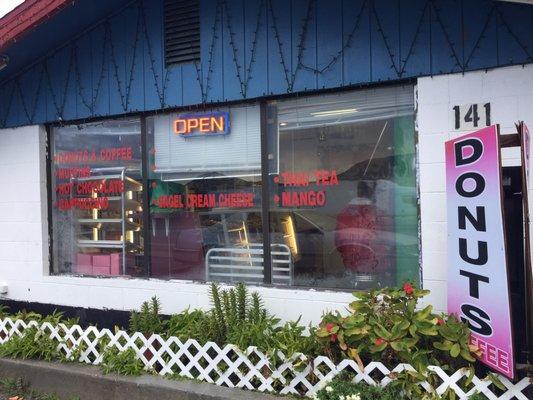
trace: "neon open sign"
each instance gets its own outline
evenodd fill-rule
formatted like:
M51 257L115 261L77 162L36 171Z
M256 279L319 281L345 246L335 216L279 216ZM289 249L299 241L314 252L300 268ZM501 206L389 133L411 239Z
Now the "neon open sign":
M186 137L211 136L226 135L230 132L229 112L211 112L211 113L199 114L193 114L181 115L176 119L174 121L174 132L179 135Z

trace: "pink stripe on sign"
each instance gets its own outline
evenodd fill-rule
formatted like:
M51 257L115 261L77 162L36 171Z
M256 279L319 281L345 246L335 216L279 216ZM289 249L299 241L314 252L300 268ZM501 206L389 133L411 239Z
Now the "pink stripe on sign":
M512 379L514 375L514 368L510 308L503 222L500 154L498 126L494 125L446 142L446 182L448 225L448 312L456 315L469 324L472 331L471 341L482 350L480 361L495 370Z

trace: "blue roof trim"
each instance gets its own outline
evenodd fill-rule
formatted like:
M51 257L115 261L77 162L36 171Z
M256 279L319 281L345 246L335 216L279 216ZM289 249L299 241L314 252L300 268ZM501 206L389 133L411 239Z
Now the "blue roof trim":
M0 128L65 120L74 120L169 108L238 100L406 79L414 77L466 71L533 62L533 6L484 0L201 0L201 62L178 65L167 69L164 65L162 26L163 0L137 0L115 15L111 16L66 44L2 83L0 87ZM37 52L29 42L26 50Z

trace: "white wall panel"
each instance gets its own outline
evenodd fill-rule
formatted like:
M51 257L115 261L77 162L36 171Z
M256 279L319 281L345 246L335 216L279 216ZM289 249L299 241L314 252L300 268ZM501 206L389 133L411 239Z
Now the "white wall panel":
M446 227L446 211L444 155L444 141L463 134L468 131L454 131L453 106L474 103L491 103L491 123L500 124L501 133L517 132L513 123L523 119L531 130L533 126L533 65L527 65L466 73L418 78L418 113L417 118L419 134L420 201L422 236L422 265L425 288L432 290L430 300L440 312L446 310L446 282L447 278ZM509 148L502 151L503 166L513 166L520 165L520 154L518 148ZM529 182L531 200L533 183Z

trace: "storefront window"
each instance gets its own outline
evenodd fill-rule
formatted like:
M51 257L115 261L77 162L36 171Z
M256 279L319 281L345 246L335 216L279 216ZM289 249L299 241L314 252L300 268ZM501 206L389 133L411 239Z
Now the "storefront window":
M367 90L331 95L324 95L270 103L268 109L269 171L271 244L290 248L293 286L355 289L397 284L407 279L418 280L417 195L416 191L413 101L413 88L409 87ZM273 256L273 268L277 267Z
M261 209L261 169L260 114L258 104L182 114L177 113L147 118L150 171L149 179L151 232L151 275L155 277L198 280L260 283L264 283L262 222Z
M141 153L140 124L138 120L119 120L54 128L52 132L52 216L53 238L53 272L104 276L128 275L141 276L146 274L146 264L144 258Z
M146 117L146 148L141 149L141 124L139 120L120 120L53 128L52 140L53 272L83 275L123 275L204 281L244 282L323 288L360 289L398 284L406 280L418 281L419 271L418 219L415 168L415 143L412 87L388 87L270 102L265 105L266 119L264 159L269 161L262 166L261 109L258 103L182 113L172 113ZM147 176L143 179L141 158L145 151ZM269 198L263 214L262 198ZM268 176L268 185L263 186L262 175ZM268 227L263 225L268 210ZM143 229L145 219L151 223Z

